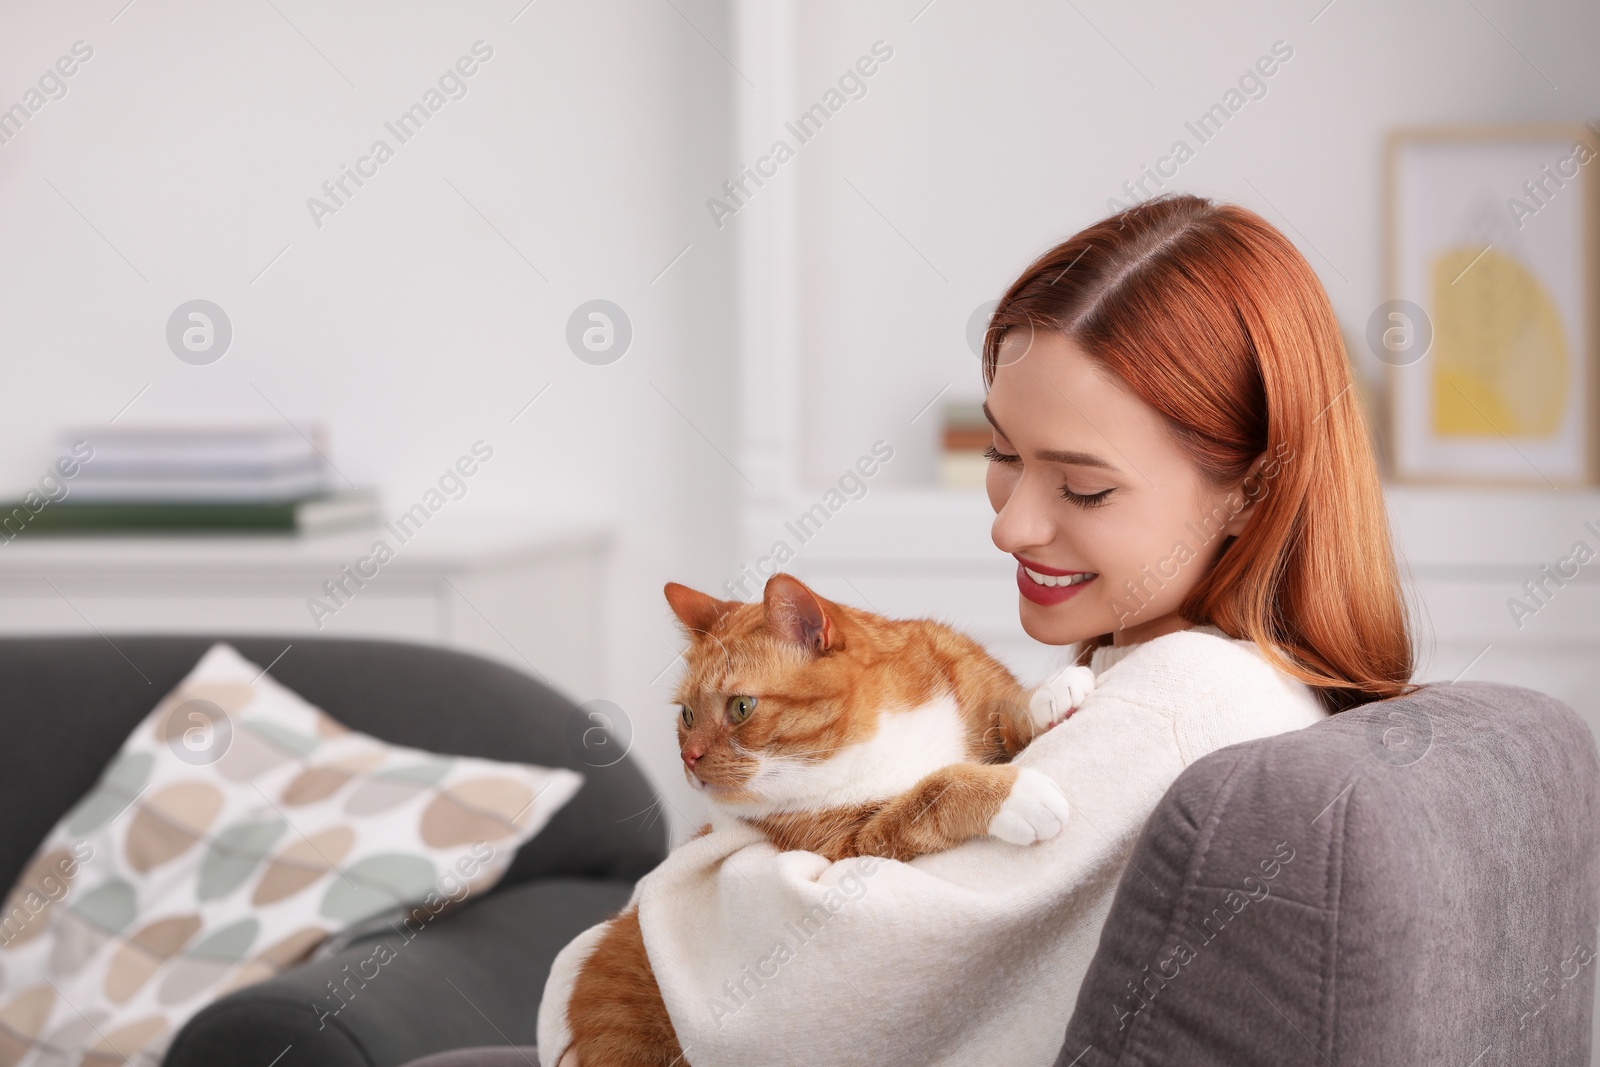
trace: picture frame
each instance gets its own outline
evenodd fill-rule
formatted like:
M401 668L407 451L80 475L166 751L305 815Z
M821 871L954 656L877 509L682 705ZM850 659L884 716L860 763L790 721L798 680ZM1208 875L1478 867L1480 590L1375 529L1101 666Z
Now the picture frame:
M1387 367L1388 432L1394 480L1402 483L1559 488L1600 485L1600 128L1591 123L1399 129L1386 142L1386 298L1365 324L1367 345Z

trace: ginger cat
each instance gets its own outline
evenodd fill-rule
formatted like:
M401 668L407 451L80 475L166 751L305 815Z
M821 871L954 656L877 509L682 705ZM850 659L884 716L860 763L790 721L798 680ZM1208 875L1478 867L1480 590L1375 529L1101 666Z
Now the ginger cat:
M1069 667L1029 697L1010 672L972 640L936 622L892 620L822 599L797 579L780 572L767 582L761 604L720 600L673 582L664 587L667 601L691 639L685 675L678 688L680 749L689 783L722 811L760 829L779 849L813 851L834 861L863 854L906 860L986 834L1022 846L1057 835L1068 816L1068 803L1056 784L1040 772L1006 764L1040 732L1065 718L1091 689L1094 675L1085 667ZM684 1060L647 958L635 908L615 917L579 971L567 1009L572 1043L558 1067L673 1067Z

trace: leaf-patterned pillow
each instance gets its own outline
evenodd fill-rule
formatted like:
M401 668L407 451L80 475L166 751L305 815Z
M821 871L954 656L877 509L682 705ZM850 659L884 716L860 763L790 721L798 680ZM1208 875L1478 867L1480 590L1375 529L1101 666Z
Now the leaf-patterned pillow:
M284 687L225 644L217 644L130 735L95 787L55 826L28 865L0 912L0 1067L130 1062L156 1066L182 1023L212 1000L302 960L327 937L378 915L408 908L406 926L419 929L448 906L497 883L520 845L535 835L581 786L582 776L570 770L448 756L388 744L343 726Z

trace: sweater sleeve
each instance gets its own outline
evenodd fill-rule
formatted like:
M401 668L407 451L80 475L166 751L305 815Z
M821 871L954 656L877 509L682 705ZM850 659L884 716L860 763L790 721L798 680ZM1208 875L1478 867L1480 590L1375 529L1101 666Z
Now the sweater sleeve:
M807 851L780 852L762 838L713 845L709 834L696 853L681 849L645 882L639 897L641 926L649 956L688 1062L696 1067L827 1062L922 1065L931 1062L1052 1063L1133 838L1182 765L1167 712L1142 705L1113 690L1094 693L1073 717L1033 743L1015 762L1041 771L1061 785L1073 808L1067 827L1056 838L1024 848L985 837L908 862L860 858L831 863Z

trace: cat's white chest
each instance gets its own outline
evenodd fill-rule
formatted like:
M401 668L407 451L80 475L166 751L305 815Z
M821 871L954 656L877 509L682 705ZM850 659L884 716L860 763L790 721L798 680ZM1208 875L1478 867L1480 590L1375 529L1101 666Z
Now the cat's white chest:
M764 802L737 807L748 814L847 806L890 798L908 790L927 774L943 766L967 760L966 728L953 697L947 695L911 709L880 710L875 734L820 761L794 756L766 756L748 787L763 797Z

